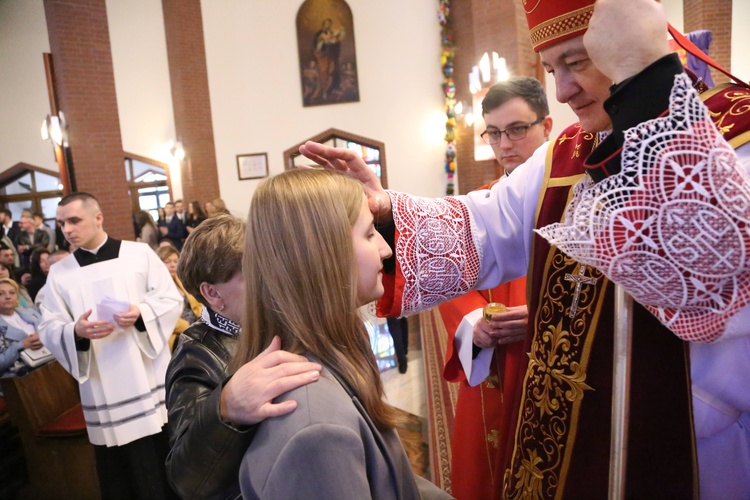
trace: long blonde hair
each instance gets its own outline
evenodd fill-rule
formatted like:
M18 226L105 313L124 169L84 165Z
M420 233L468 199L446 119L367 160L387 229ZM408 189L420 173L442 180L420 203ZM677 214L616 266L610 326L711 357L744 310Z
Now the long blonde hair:
M285 172L269 179L259 186L252 200L248 218L243 269L246 282L246 305L243 331L236 356L231 365L233 371L262 352L276 334L281 337L283 348L291 352L311 354L343 378L360 400L377 427L383 429L392 428L399 420L396 410L383 400L383 389L377 365L363 321L358 312L356 276L357 272L353 255L352 230L362 207L363 186L341 174L321 170L297 169Z

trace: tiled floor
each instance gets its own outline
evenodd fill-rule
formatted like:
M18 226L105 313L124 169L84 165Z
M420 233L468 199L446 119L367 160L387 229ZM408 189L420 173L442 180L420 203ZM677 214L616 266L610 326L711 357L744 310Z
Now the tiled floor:
M427 409L422 355L420 350L414 347L419 347L418 336L418 328L410 327L410 348L408 352L408 368L406 373L402 374L398 371L392 340L386 324L378 325L368 324L371 344L378 360L387 400L394 406L419 417L426 418L427 414Z

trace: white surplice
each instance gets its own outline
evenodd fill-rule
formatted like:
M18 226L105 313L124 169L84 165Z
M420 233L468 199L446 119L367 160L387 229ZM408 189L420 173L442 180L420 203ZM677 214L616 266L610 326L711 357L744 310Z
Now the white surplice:
M147 244L122 241L118 258L81 267L73 254L51 267L41 307L43 318L39 333L45 346L50 349L61 364L80 383L80 393L90 441L95 445L118 446L160 432L167 419L164 389L165 374L170 357L167 341L182 311L183 302L165 266ZM88 310L94 310L88 320L97 320L97 306L105 296L135 305L139 308L146 331L141 333L133 326L124 330L116 327L112 334L104 338L92 340L88 351L76 351L74 326L79 317Z

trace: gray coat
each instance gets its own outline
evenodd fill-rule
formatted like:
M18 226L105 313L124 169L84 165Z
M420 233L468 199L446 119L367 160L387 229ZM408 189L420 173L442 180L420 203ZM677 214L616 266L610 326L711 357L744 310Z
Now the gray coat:
M356 397L324 367L319 381L293 390L279 397L275 401L295 400L298 404L296 410L284 416L267 419L261 423L240 467L240 483L244 499L285 499L289 498L342 499L363 499L367 498L388 499L452 498L435 485L413 474L406 454L395 430L379 432Z

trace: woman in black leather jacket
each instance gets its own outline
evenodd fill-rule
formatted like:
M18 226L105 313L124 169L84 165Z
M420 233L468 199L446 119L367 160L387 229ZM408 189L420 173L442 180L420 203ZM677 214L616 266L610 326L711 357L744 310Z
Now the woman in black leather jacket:
M241 265L245 226L243 222L229 215L219 215L205 221L190 234L183 248L177 272L187 291L205 305L201 318L181 334L169 365L166 378L166 402L169 414L168 425L171 449L166 462L167 473L173 489L183 498L239 498L238 471L241 460L254 434L254 425L266 418L291 413L296 407L296 401L272 404L275 397L294 388L317 380L321 366L302 357L280 350L280 341L276 338L267 350L236 372L231 378L227 378L226 368L236 346L244 301L244 283L241 273Z

